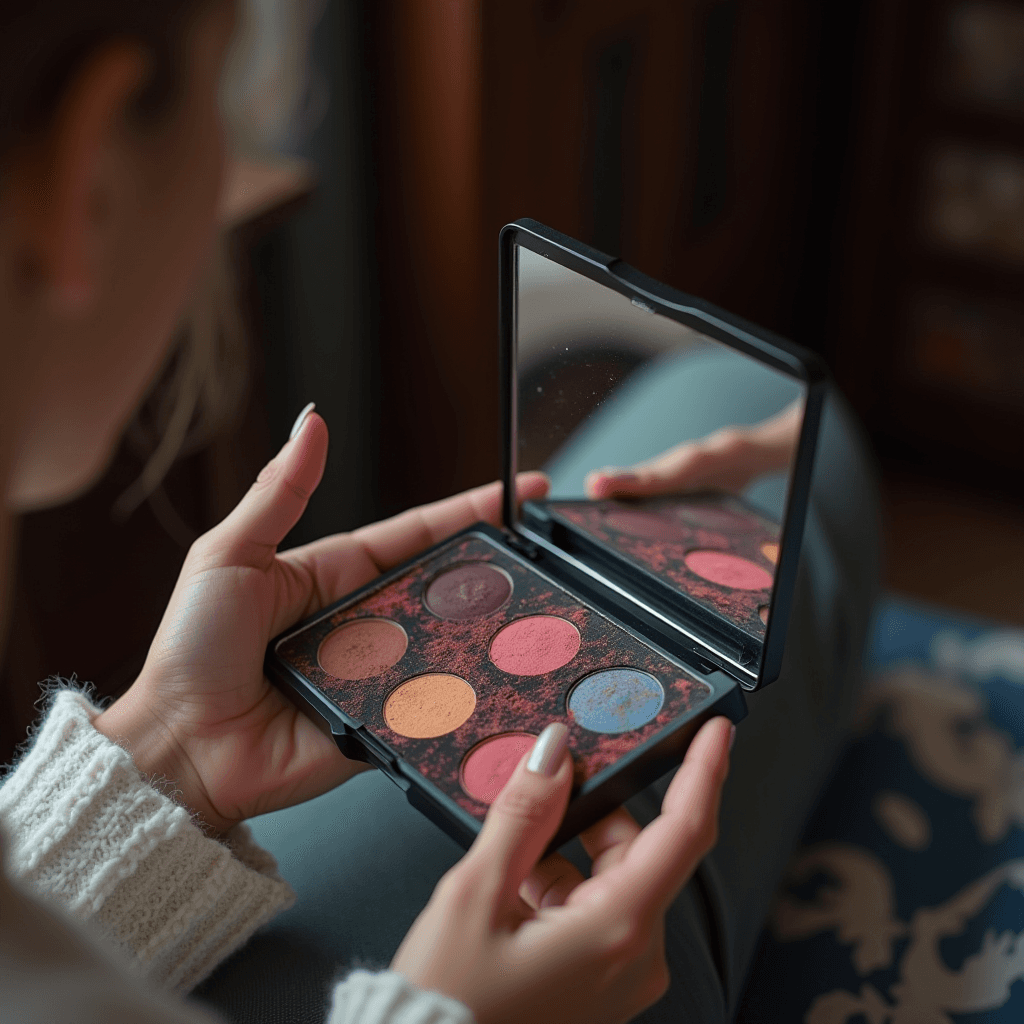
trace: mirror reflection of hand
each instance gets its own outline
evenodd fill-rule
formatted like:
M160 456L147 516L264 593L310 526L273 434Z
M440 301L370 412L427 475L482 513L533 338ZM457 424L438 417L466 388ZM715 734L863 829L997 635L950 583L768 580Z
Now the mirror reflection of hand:
M628 468L607 467L589 472L585 484L587 496L592 499L653 496L661 494L710 490L739 494L757 477L788 469L793 459L803 418L803 400L799 399L774 416L752 426L731 426L720 429L702 438L684 442L655 457Z

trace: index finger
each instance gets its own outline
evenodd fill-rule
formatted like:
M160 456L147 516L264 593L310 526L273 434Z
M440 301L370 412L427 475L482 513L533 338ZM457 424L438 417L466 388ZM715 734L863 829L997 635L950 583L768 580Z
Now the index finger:
M430 504L411 509L384 521L363 527L353 532L352 537L361 545L380 572L390 569L430 546L479 521L484 521L496 526L500 523L502 491L502 482L496 481ZM542 473L530 472L517 476L517 500L522 501L541 497L547 492L548 480Z
M728 719L719 716L704 724L693 740L664 800L662 813L632 841L620 863L606 874L616 876L612 882L619 897L629 906L645 906L653 910L665 909L682 889L700 861L712 847L717 837L717 821L722 788L727 775L732 726Z
M407 511L382 522L362 527L353 532L332 535L282 553L278 559L297 567L302 583L295 598L281 613L287 622L294 622L299 615L312 613L463 528L481 520L497 525L500 519L502 483L494 482L434 503ZM540 473L523 473L517 479L517 498L523 500L543 497L548 487L547 477Z

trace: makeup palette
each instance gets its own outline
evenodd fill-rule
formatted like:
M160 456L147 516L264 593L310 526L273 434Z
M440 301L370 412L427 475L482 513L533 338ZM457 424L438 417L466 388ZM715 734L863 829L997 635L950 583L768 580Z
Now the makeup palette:
M334 738L345 755L375 764L405 791L410 801L463 845L471 844L489 807L539 733L553 720L567 723L574 766L574 793L554 846L570 838L679 763L694 733L707 718L721 713L738 722L745 715L744 691L765 685L777 676L804 513L822 385L816 362L804 352L659 284L534 222L521 221L504 229L500 242L505 498L501 528L480 523L425 552L275 639L268 649L265 672ZM769 377L754 376L756 402L746 421L754 424L798 399L804 410L781 483L782 514L773 516L763 495L669 494L636 501L586 499L582 482L588 470L648 458L687 436L682 406L658 402L657 389L686 378L698 398L706 389L699 376L726 368L734 393L749 362ZM550 499L517 507L510 484L518 468L543 468L553 482ZM707 433L718 427L702 413L694 421ZM720 364L722 352L744 364Z

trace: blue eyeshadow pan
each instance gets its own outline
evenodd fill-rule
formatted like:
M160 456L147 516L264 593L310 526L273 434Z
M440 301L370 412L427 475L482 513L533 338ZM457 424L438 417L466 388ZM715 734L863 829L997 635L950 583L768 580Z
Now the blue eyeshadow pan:
M650 674L631 668L613 668L596 672L582 679L572 690L568 699L568 708L579 725L592 732L611 734L621 733L640 728L655 718L664 704L665 694L661 684Z

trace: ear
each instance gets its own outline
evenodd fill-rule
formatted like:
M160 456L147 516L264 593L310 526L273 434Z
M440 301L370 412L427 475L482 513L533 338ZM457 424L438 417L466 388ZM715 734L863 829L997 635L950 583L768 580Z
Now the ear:
M134 42L120 41L107 44L93 52L65 88L54 115L25 152L23 161L15 161L13 180L24 186L21 190L26 238L35 268L55 302L70 313L88 307L95 293L97 273L94 258L94 195L105 149L114 145L118 131L122 129L130 100L145 78L150 63L142 47Z

